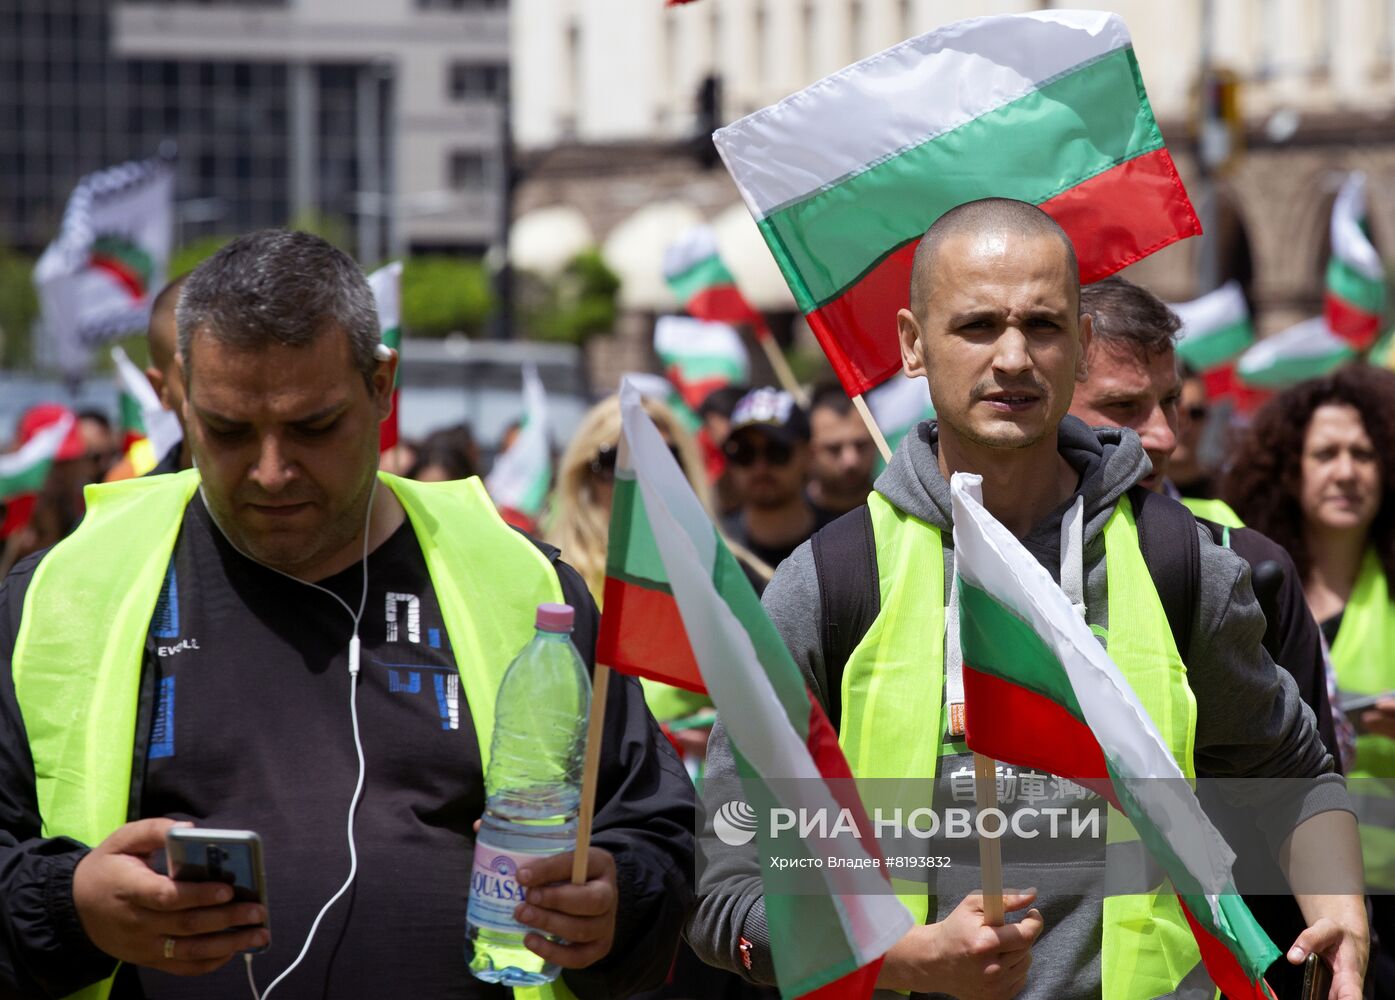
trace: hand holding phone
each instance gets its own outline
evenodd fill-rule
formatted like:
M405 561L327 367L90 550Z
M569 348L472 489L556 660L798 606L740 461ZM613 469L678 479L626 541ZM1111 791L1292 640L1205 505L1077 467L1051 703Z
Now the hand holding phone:
M1327 1000L1332 980L1332 969L1317 953L1310 953L1304 963L1304 978L1301 996L1302 1000Z
M264 909L268 906L262 847L259 835L251 831L211 829L192 827L173 827L166 835L166 850L171 879L181 882L222 882L232 887L234 902L260 904ZM269 926L269 919L258 924L240 926L232 929L243 930ZM269 945L246 949L256 954L268 949Z

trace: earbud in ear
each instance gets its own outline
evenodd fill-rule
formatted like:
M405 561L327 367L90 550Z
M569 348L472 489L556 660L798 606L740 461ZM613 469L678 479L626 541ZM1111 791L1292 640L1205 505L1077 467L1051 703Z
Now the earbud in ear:
M392 359L392 350L386 344L380 343L374 348L374 355L377 360L382 361L387 361Z

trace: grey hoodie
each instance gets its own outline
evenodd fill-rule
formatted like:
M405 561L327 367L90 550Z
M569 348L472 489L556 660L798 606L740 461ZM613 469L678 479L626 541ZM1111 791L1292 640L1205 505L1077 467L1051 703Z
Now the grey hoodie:
M1345 788L1316 732L1313 717L1287 671L1277 669L1260 644L1266 622L1250 587L1248 564L1200 530L1200 576L1190 649L1183 654L1197 706L1195 760L1198 771L1216 777L1318 778L1300 800L1271 815L1266 831L1274 849L1302 821L1324 810L1351 810ZM1033 950L1033 964L1022 998L1097 1000L1100 994L1102 843L1047 844L1047 840L1017 841L1010 835L1003 839L1006 885L1036 885L1045 927ZM751 851L708 851L686 937L703 960L763 983L774 983L758 865ZM1081 476L1077 494L1084 498L1084 549L1086 616L1090 624L1109 627L1102 529L1120 497L1152 469L1135 432L1122 429L1093 429L1068 416L1058 430L1058 451ZM762 601L820 703L828 705L820 594L811 546L806 542L780 566ZM896 507L943 530L946 600L953 571L950 491L936 458L937 426L924 422L905 438L875 488ZM955 858L953 866L935 873L933 920L942 920L979 882L975 855ZM1059 583L1061 520L1075 500L1072 496L1021 540ZM735 762L719 719L708 748L707 776L711 785L735 779ZM969 754L941 758L934 801L949 801L948 776L968 765ZM737 945L743 936L749 943L750 969L744 968ZM1095 888L1081 891L1082 877Z

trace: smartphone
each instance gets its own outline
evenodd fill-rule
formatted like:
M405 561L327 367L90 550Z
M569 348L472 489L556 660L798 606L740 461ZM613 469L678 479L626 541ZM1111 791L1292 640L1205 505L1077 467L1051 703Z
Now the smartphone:
M233 901L257 903L269 908L261 839L254 831L177 827L167 832L166 849L170 876L177 881L201 882L212 881L224 882L233 888ZM261 952L266 950L266 946L250 951ZM257 926L269 926L269 922Z
M1304 965L1304 978L1301 996L1303 1000L1327 1000L1332 980L1332 972L1330 967L1318 954L1314 953L1308 956Z

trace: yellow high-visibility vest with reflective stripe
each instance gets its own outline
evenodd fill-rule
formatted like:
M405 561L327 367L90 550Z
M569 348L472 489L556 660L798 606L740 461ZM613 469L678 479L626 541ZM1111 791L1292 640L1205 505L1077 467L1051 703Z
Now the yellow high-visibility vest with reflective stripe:
M933 786L940 757L954 752L944 740L944 691L945 591L943 547L939 529L902 511L875 492L869 498L879 573L880 612L843 668L839 740L855 778L918 779L900 784L908 797ZM1100 994L1109 1000L1149 1000L1160 997L1211 998L1217 992L1201 963L1196 941L1177 900L1125 817L1111 807L1107 816L1105 882L1112 893L1104 898ZM1194 781L1195 700L1163 608L1139 548L1137 527L1129 500L1122 497L1104 528L1110 621L1122 623L1107 633L1108 651L1152 717L1185 777ZM931 900L922 882L892 878L899 897L922 924L931 914ZM925 801L894 803L908 810L932 805Z
M196 470L94 486L86 489L87 512L79 528L41 560L27 591L12 662L15 688L35 767L37 798L45 837L65 836L94 846L127 821L144 644L186 508L199 484ZM380 479L399 499L420 543L457 664L478 739L482 768L488 768L496 693L508 664L533 635L536 604L563 600L554 566L530 541L503 523L478 479L426 485L380 473ZM514 990L519 1000L573 1000L561 979L551 984ZM75 1000L107 1000L114 977L74 993Z

